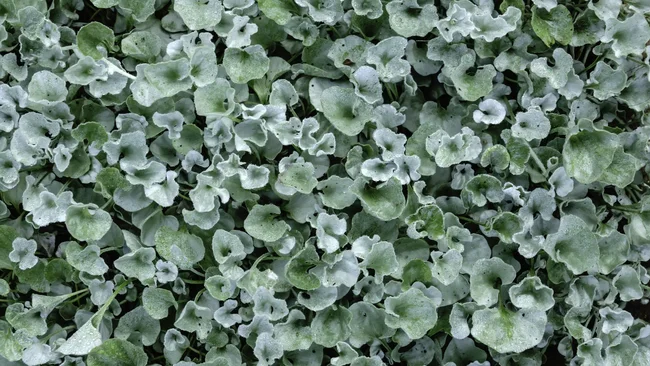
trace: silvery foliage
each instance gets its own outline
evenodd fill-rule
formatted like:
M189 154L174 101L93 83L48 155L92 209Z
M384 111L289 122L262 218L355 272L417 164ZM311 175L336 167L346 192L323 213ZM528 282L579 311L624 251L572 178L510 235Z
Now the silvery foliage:
M568 1L564 0L389 0L0 0L0 315L0 365L178 366L299 365L539 365L543 362L578 365L650 365L650 329L646 311L640 311L650 295L646 264L650 259L649 131L650 91L650 3L639 0Z

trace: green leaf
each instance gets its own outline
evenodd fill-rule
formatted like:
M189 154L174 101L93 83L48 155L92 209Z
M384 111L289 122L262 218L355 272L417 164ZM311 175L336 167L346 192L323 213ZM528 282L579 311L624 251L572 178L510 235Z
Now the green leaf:
M630 249L630 245L627 236L619 232L615 231L608 235L609 236L599 238L599 271L604 274L609 274L618 266L626 262Z
M547 137L551 129L551 125L550 121L540 109L529 109L528 111L516 113L516 124L511 127L513 137L525 139L527 141L531 141L537 139L543 139Z
M96 60L104 58L106 53L113 50L114 46L115 38L113 30L98 22L92 22L80 28L77 34L77 45L82 54L89 56Z
M318 193L324 205L336 209L343 209L353 204L356 199L356 197L349 189L353 182L353 180L347 177L331 176L326 179L319 181L316 187L317 190L322 191Z
M531 23L533 29L539 38L550 48L556 41L563 45L567 45L571 40L574 32L573 19L571 14L567 8L563 5L559 5L548 11L544 9L535 7L533 11Z
M617 68L616 70L603 61L599 61L596 65L595 69L592 71L586 85L587 88L593 90L594 96L600 100L605 100L611 97L615 97L625 88L627 80L627 74L622 70Z
M153 64L148 64L143 69L143 73L146 80L153 88L159 92L161 97L168 97L173 96L180 92L191 88L193 82L189 76L190 70L190 66L187 59L177 59L179 60L165 61Z
M443 211L436 205L426 205L418 208L418 210L413 214L408 216L405 221L409 226L407 233L411 238L417 239L426 236L428 239L435 240L442 238L445 234Z
M382 220L387 221L394 219L400 216L405 207L406 200L402 192L402 185L395 179L391 179L384 183L374 186L369 182L362 178L357 178L348 190L357 196L362 203L366 211L370 214Z
M631 54L636 55L640 55L643 53L647 43L650 39L650 25L641 13L634 12L634 14L621 21L613 17L607 20L605 33L601 39L602 42L612 42L611 47L616 57L624 57Z
M638 169L642 166L643 162L636 158L630 154L625 153L623 147L619 146L616 150L612 162L605 170L598 180L605 184L610 184L620 188L624 188L633 183L635 177Z
M488 201L493 203L500 202L504 199L505 195L501 186L501 182L496 177L486 174L482 174L474 177L467 183L461 192L461 197L464 201L480 207L482 207L486 205Z
M278 176L278 181L286 186L291 187L304 194L309 194L318 185L318 180L314 177L315 169L312 163L307 162L301 163L297 162L295 163L291 163L282 170Z
M332 253L338 250L343 245L347 243L347 237L344 235L348 226L344 219L340 219L336 216L322 213L318 215L316 222L317 228L316 232L317 240L317 247L328 253Z
M544 245L544 250L556 261L564 263L575 275L592 270L597 270L599 261L599 253L598 238L593 231L583 220L576 216L572 215L566 215L561 217L558 232L548 235Z
M608 334L614 331L616 332L623 333L632 325L634 321L634 317L628 312L624 310L618 309L611 309L610 307L606 307L599 310L599 314L603 320L603 324L602 327L603 333Z
M84 122L73 129L71 133L72 137L76 140L80 142L87 142L88 145L94 148L99 149L108 141L109 137L105 127L101 124L97 122Z
M140 248L132 252L124 255L114 261L114 266L128 277L137 278L139 281L144 282L153 278L155 274L155 268L152 262L156 257L155 250L152 248Z
M181 154L186 155L192 150L196 151L200 151L203 144L202 130L195 125L185 124L183 127L179 138L172 141L172 145L177 152Z
M87 273L94 276L100 276L107 272L109 268L108 267L100 256L100 251L98 246L94 245L90 245L84 248L82 248L77 242L67 242L65 249L66 258L69 264L76 269Z
M303 290L313 290L319 288L321 284L320 280L318 276L310 272L310 270L320 263L318 255L314 247L312 246L306 246L293 256L287 263L285 267L285 275L288 281L294 286Z
M391 243L383 241L374 243L362 262L359 264L362 269L366 270L369 268L374 270L374 276L379 282L383 276L389 275L397 271L399 265L397 261L394 249Z
M195 92L194 101L197 114L201 116L214 115L228 115L233 112L235 105L234 101L235 91L227 80L222 78L217 78L214 83L209 84L198 88Z
M442 73L451 80L459 96L465 100L470 101L475 101L487 95L491 92L493 87L492 80L496 75L496 69L491 65L481 66L471 75L467 72L471 69L475 67L476 56L474 52L469 52L460 57L460 63L456 65L447 64L442 68Z
M411 286L414 282L420 282L426 284L431 283L433 278L432 274L432 270L429 263L421 259L413 259L404 266L402 270L402 288L407 288Z
M325 117L330 121L335 128L344 134L350 136L354 136L360 133L363 129L366 123L370 121L372 109L370 104L369 104L355 94L355 90L351 88L346 88L334 86L323 90L321 97L321 103L323 107Z
M402 80L410 71L410 65L407 60L402 59L405 55L405 50L408 43L406 39L402 37L390 37L380 41L375 45L368 48L366 59L369 64L375 65L380 78L384 82L390 82L394 83ZM429 6L429 11L432 9Z
M516 276L516 271L511 265L504 262L501 258L494 257L489 259L481 259L476 262L470 275L470 287L471 295L475 302L484 306L491 306L497 303L500 292L500 285L506 285L512 283Z
M219 229L214 232L212 239L212 251L216 261L220 264L237 262L245 258L246 254L244 246L238 236L223 230Z
M243 49L235 48L227 48L224 54L223 62L226 72L233 82L240 84L244 84L252 80L260 79L269 71L270 61L261 45L252 45Z
M643 293L638 272L632 267L628 265L624 265L614 278L612 283L617 290L622 301L639 300L643 295Z
M281 344L284 351L291 351L308 349L312 343L312 328L307 324L305 315L300 310L292 309L289 314L286 322L277 324L274 327L274 335Z
M276 219L276 217L280 215L281 211L277 206L270 204L266 205L257 205L253 207L244 221L244 227L247 233L257 239L269 242L275 241L281 238L290 227L285 221Z
M294 2L289 0L259 0L258 3L259 9L270 19L281 25L285 24L292 18L293 14L299 12L298 8Z
M234 283L229 279L223 276L219 275L208 277L205 281L204 285L210 295L216 299L222 301L229 299L234 293L235 289Z
M5 297L9 293L11 289L9 284L3 279L0 279L0 296Z
M102 340L100 332L93 323L93 317L88 320L58 348L57 351L65 355L85 355L102 345ZM87 364L91 364L89 359ZM101 365L99 362L95 365Z
M99 240L107 233L110 228L112 223L112 219L109 213L101 209L96 204L73 204L67 208L65 221L67 229L74 238L81 241L86 241Z
M197 236L184 232L175 231L168 227L162 226L156 233L154 239L157 253L163 258L175 264L181 269L189 269L204 258L205 252L205 247L203 241Z
M142 306L138 306L133 310L123 315L120 319L117 327L114 332L115 337L126 340L129 339L136 340L146 346L152 346L156 341L160 332L160 325L158 320L152 318L145 310Z
M574 178L581 183L588 184L598 180L603 173L610 165L613 161L618 145L617 140L615 135L609 132L596 130L592 131L585 130L570 136L565 142L562 153L564 166L568 175Z
M392 29L398 34L404 37L411 37L416 36L423 37L433 30L435 24L438 19L437 11L434 4L426 4L422 6L416 1L409 1L395 0L386 4L386 10L389 15L389 22Z
M533 310L520 310L515 313L504 308L492 309L477 310L472 316L473 326L471 330L471 334L475 339L501 353L507 353L511 352L520 353L537 345L542 339L547 321L546 315L543 311Z
M473 160L480 155L482 148L482 144L480 138L474 135L473 131L467 128L463 128L460 132L452 136L445 131L441 129L428 136L425 142L426 152L435 157L435 161L438 166L446 168L464 161L468 161Z
M121 189L129 189L131 186L128 181L120 172L119 169L112 167L106 167L101 170L97 175L95 184L94 191L101 194L106 198L112 198L116 190Z
M125 54L138 60L146 62L154 61L156 57L160 54L162 44L160 37L149 31L136 31L121 40L121 51Z
M174 3L174 11L176 11L190 30L200 30L215 27L220 21L223 8L220 0L208 0L204 1L190 0L176 0Z
M384 311L366 302L355 302L348 308L352 314L352 319L350 323L351 334L348 342L355 347L360 347L372 341L390 336L394 331L386 325L385 319L386 315Z
M432 275L445 286L451 285L457 278L463 265L463 259L459 250L455 249L451 249L442 255L438 252L432 252L431 255L434 263L433 268L431 268Z
M344 307L340 306L330 307L317 313L311 323L312 334L312 338L315 343L328 347L333 347L340 341L344 341L350 336L351 332L349 324L352 318L352 313Z
M553 296L554 292L551 288L545 286L537 276L527 277L520 282L509 289L509 296L514 305L521 309L532 309L542 311L547 311L552 308L555 303Z
M87 357L87 366L146 366L148 362L148 358L145 352L139 347L133 345L125 340L117 339L109 339L91 351Z
M24 350L23 346L15 335L12 331L12 327L6 321L2 320L0 323L0 356L4 357L9 361L20 361Z
M141 22L145 22L149 16L153 14L155 10L155 0L119 0L119 4L118 4L120 8L127 11L136 21Z
M536 59L531 62L530 67L531 72L538 76L548 79L550 85L554 88L559 89L563 87L567 84L570 75L573 70L573 58L562 48L556 48L553 52L554 65L550 66L547 57L541 57Z
M276 360L282 357L283 351L278 341L272 338L271 333L265 332L257 337L255 344L254 350L254 354L260 362L262 364L267 364L267 365L275 363L275 359Z
M523 228L523 224L518 216L513 213L509 212L503 212L495 216L491 223L491 228L504 243L513 243L513 236L517 233L521 232Z
M119 0L91 0L91 3L98 8L109 8L114 6L118 4Z
M29 98L35 102L48 106L54 105L65 100L68 91L67 90L65 81L57 75L49 71L45 70L34 73L27 87L29 94Z
M77 61L77 63L71 66L64 72L64 76L70 83L80 85L87 85L96 80L100 79L106 80L108 77L106 67L102 64L96 62L91 56L85 56Z
M18 264L18 267L22 270L26 270L35 266L38 262L38 258L34 255L36 251L37 247L37 243L33 240L29 240L22 238L16 238L12 243L12 247L13 249L8 256L11 261Z
M19 236L18 232L13 227L4 225L0 225L0 269L12 269L14 265L9 259L9 253L13 250L12 243Z
M385 300L386 312L386 325L394 329L402 329L412 339L417 339L421 338L431 329L436 325L438 319L436 309L438 303L426 296L419 289L412 288L396 297L389 297Z

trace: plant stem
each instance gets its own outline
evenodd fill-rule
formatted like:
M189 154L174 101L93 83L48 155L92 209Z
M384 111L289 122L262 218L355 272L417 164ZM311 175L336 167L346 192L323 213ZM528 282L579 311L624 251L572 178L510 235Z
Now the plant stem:
M541 160L538 156L534 151L533 148L529 146L528 144L531 155L531 157L536 164L539 168L546 179L548 173Z
M110 205L113 201L113 199L111 198L105 202L105 203L99 208L103 210L104 209Z
M196 280L186 279L182 279L183 281L184 282L188 284L199 284L203 285L204 284L204 280Z
M190 268L190 271L195 274L201 277L205 277L205 274L202 273L193 268Z
M108 252L115 251L119 250L121 248L115 247L108 247L100 250L100 254L103 254Z
M59 190L57 194L58 195L62 193L69 185L72 181L71 179L70 179L66 181Z
M105 59L104 59L108 69L110 73L116 72L132 80L136 80L137 78L124 70L121 68L115 65L111 62Z

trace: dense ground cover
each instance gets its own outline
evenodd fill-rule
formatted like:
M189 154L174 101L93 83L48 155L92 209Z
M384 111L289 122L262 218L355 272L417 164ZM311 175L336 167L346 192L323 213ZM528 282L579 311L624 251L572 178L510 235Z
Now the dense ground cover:
M647 262L650 258L649 129L650 91L650 2L646 0L474 0L0 0L0 365L176 366L303 365L581 365L650 365Z

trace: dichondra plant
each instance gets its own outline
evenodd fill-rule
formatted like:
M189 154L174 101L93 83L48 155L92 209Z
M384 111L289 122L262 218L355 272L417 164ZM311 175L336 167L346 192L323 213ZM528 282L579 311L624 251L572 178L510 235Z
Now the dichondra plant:
M649 284L650 231L650 0L0 0L0 365L127 366L353 365L463 366L528 365L650 366Z

